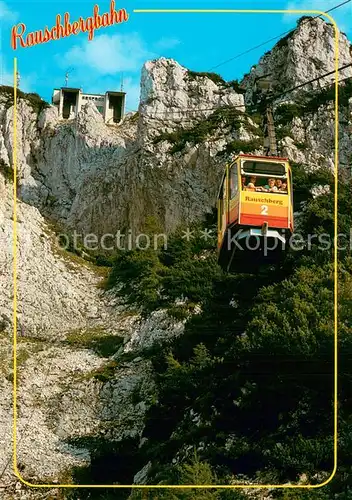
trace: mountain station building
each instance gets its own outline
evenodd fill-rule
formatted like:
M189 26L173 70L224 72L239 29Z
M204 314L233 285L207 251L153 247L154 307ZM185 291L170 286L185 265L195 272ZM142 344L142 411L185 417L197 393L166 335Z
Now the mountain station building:
M105 123L110 124L118 124L122 122L125 112L125 99L126 93L122 92L108 91L104 94L84 94L80 88L61 87L60 89L53 89L52 104L58 108L60 118L65 119L74 119L82 108L82 106L88 102L93 102L96 106L98 110L103 116Z

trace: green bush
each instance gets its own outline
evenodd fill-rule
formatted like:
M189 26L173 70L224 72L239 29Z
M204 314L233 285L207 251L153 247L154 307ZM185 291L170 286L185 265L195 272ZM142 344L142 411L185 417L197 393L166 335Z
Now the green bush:
M185 463L176 466L164 472L157 480L162 484L185 485L214 485L218 483L217 477L211 467L207 462L201 462L195 450L193 455L194 456ZM236 490L223 490L206 488L202 489L189 488L187 489L176 489L150 490L148 498L162 500L219 500L224 499L239 500L243 500L247 497ZM140 500L146 498L141 490L134 490L128 500Z
M17 88L17 96L18 98L26 100L27 102L33 109L38 115L44 109L50 106L47 102L42 99L37 93L26 93ZM9 86L0 86L0 95L4 95L7 99L7 107L13 106L14 98L14 88Z
M203 225L196 225L190 229L199 234L187 242L181 230L170 236L168 240L167 249L161 249L156 251L152 249L140 251L141 250L123 251L119 252L115 260L114 265L107 281L108 290L122 283L121 293L125 296L128 303L133 304L138 304L146 313L158 307L164 307L171 308L169 313L179 315L174 308L174 301L181 297L186 297L190 304L195 303L211 293L211 282L215 274L219 274L220 270L217 266L213 248L214 240L205 241L202 236ZM211 250L211 256L205 260L201 258L203 253Z
M285 103L278 106L275 111L275 121L276 125L286 125L292 121L294 117L302 116L303 112L303 109L301 105L296 103Z
M157 308L161 301L159 291L164 268L158 257L158 252L151 250L143 251L134 250L130 251L123 251L119 252L116 258L111 272L107 281L107 288L111 289L122 283L123 287L121 293L125 295L128 303L132 304L136 303L141 306L147 311Z
M260 149L263 145L262 139L255 139L248 141L238 140L234 140L227 144L224 150L219 152L218 155L221 156L225 154L228 155L232 153L240 153L241 150L244 153L250 153L257 149Z
M187 129L180 128L174 132L168 133L162 133L154 139L154 144L157 144L162 141L168 141L174 145L169 153L173 154L183 150L187 142L194 144L198 144L203 142L210 136L219 130L221 126L229 127L231 131L237 130L241 127L242 118L245 114L230 106L226 106L218 109L207 118L199 121L196 125L191 128Z
M188 70L187 74L188 78L193 80L199 77L204 77L208 78L213 81L216 85L226 85L226 81L219 75L215 73L207 72L197 72Z
M327 103L335 101L335 85L333 84L323 89L313 91L307 96L304 95L296 99L296 103L283 103L278 106L275 111L275 122L277 126L285 126L290 123L291 123L294 117L301 117L308 114L317 112L320 107L327 104ZM348 101L352 93L352 77L339 84L339 107L348 106Z
M116 335L109 335L97 327L92 329L72 331L68 334L65 341L67 344L76 348L81 348L92 349L94 352L103 357L110 357L116 353L123 343L123 337Z
M109 362L94 370L87 375L85 376L88 378L93 378L100 381L105 383L110 381L110 380L115 378L116 370L119 364L115 361L109 361Z
M240 94L243 94L247 91L241 87L240 83L237 79L229 81L224 80L219 74L210 72L197 72L188 70L187 75L189 79L193 80L199 77L208 78L216 84L216 85L231 88Z

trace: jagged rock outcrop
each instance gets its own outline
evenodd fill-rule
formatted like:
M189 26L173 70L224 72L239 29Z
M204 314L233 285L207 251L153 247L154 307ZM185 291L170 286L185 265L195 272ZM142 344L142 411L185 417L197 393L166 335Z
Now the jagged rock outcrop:
M200 218L212 209L224 164L231 155L243 151L262 153L262 132L249 105L258 97L252 91L256 77L272 72L275 93L294 86L334 69L333 28L320 19L301 21L296 31L278 43L243 80L244 94L237 87L211 75L189 72L175 61L162 58L145 64L142 71L140 108L137 114L127 115L120 127L106 126L94 105L86 104L75 121L61 121L52 105L39 113L26 98L19 98L17 123L18 221L18 323L19 349L19 459L24 477L36 481L57 481L75 465L90 463L89 448L70 442L83 437L106 436L117 441L127 437L139 439L143 430L145 412L155 396L152 365L142 354L158 342L182 334L184 324L173 320L161 309L146 319L122 305L119 297L102 291L98 286L102 279L98 268L58 248L53 221L59 222L66 232L75 230L81 235L143 229L147 216L153 216L160 231L170 232L179 224ZM0 90L0 355L2 363L0 418L0 435L10 435L12 382L10 341L13 303L12 264L13 199L10 178L13 165L13 108L10 96ZM280 106L296 104L297 100L332 81L334 75L279 99L274 106L281 153L311 169L334 165L334 107L329 99L308 109L299 107L283 118ZM352 158L351 124L352 100L344 98L340 111L340 165L347 170ZM345 36L340 34L340 66L351 62L351 47ZM6 498L41 498L41 492L24 493L12 486ZM11 449L10 441L1 442L0 471L7 464ZM15 484L8 467L3 480ZM143 480L146 471L143 467L134 480ZM352 77L350 68L341 73L341 78Z
M243 112L245 111L243 95L238 93L232 88L220 79L215 81L204 74L191 72L173 60L162 58L155 61L149 61L143 67L141 77L141 100L139 109L141 117L140 138L143 144L154 137L159 135L161 131L173 131L177 124L184 126L185 121L192 124L211 115L214 110L225 106L232 106Z
M259 87L255 85L256 79L267 75L271 75L273 93L278 94L292 88L300 85L335 70L335 31L333 25L320 18L302 17L298 23L297 29L289 33L276 44L273 48L262 56L257 64L252 67L250 71L243 79L241 83L246 90L245 98L247 103L255 101L261 92ZM338 64L339 68L352 63L352 46L344 33L340 32L338 39L339 50L338 55ZM334 73L301 87L294 92L290 97L302 93L307 93L324 88L328 84L336 81ZM352 67L350 66L339 73L339 80L352 77ZM286 100L285 96L281 96L280 100Z
M62 338L66 331L109 320L117 313L100 299L103 293L97 286L102 278L92 266L62 250L52 229L45 221L37 209L22 202L18 202L17 211L17 252L18 306L17 316L19 333L24 336L51 338ZM6 185L3 177L0 173L0 330L9 331L12 320L13 286L12 280L13 264L13 198L11 194L12 185ZM100 308L96 307L100 302Z
M279 41L272 50L266 53L244 78L241 84L246 90L245 97L246 104L255 106L264 94L256 82L263 77L270 77L274 99L274 108L281 153L292 161L305 164L309 170L323 166L334 168L335 126L335 109L333 100L317 102L315 106L305 109L297 109L302 101L321 92L322 97L335 82L335 31L333 26L320 18L313 18L302 17L298 24L298 28ZM352 98L348 101L345 94L339 113L339 162L340 172L349 174L352 158L351 124L352 120ZM339 33L338 67L341 68L352 63L352 46L344 33ZM348 79L352 78L352 65L338 72L342 91ZM284 105L291 106L293 117L282 122L279 108ZM315 79L316 80L288 93L283 92ZM332 73L322 78L316 79L327 73Z

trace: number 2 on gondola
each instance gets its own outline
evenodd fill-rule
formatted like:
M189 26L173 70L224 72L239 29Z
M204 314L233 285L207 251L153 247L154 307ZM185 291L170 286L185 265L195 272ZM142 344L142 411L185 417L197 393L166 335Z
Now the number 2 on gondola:
M268 215L268 206L266 205L262 205L261 208L261 215Z

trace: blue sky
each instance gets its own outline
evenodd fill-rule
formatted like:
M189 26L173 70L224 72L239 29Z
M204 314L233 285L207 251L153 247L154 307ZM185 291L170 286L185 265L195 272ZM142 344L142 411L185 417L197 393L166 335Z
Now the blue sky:
M101 14L109 10L110 0L63 0L21 1L0 0L0 27L1 31L0 64L0 84L12 85L12 72L13 56L17 57L21 77L20 88L25 91L36 92L50 102L53 88L63 86L65 82L65 73L68 68L73 68L70 74L69 86L82 87L84 92L103 93L107 90L119 90L123 73L128 110L138 109L140 73L143 63L147 60L163 56L175 59L184 66L195 71L208 71L223 62L246 50L295 26L299 15L285 14L143 14L132 13L134 8L148 8L261 9L316 9L324 11L342 2L342 0L327 0L247 1L243 0L231 1L158 1L116 0L116 8L125 8L130 15L129 22L122 24L100 29L91 42L86 33L24 49L12 50L10 43L11 26L19 22L26 24L27 33L55 25L56 15L69 12L71 23L81 17L91 16L96 2L99 6ZM242 77L265 51L269 50L276 42L272 42L262 47L219 67L214 70L228 80ZM352 6L352 2L331 13L339 26L352 40Z

